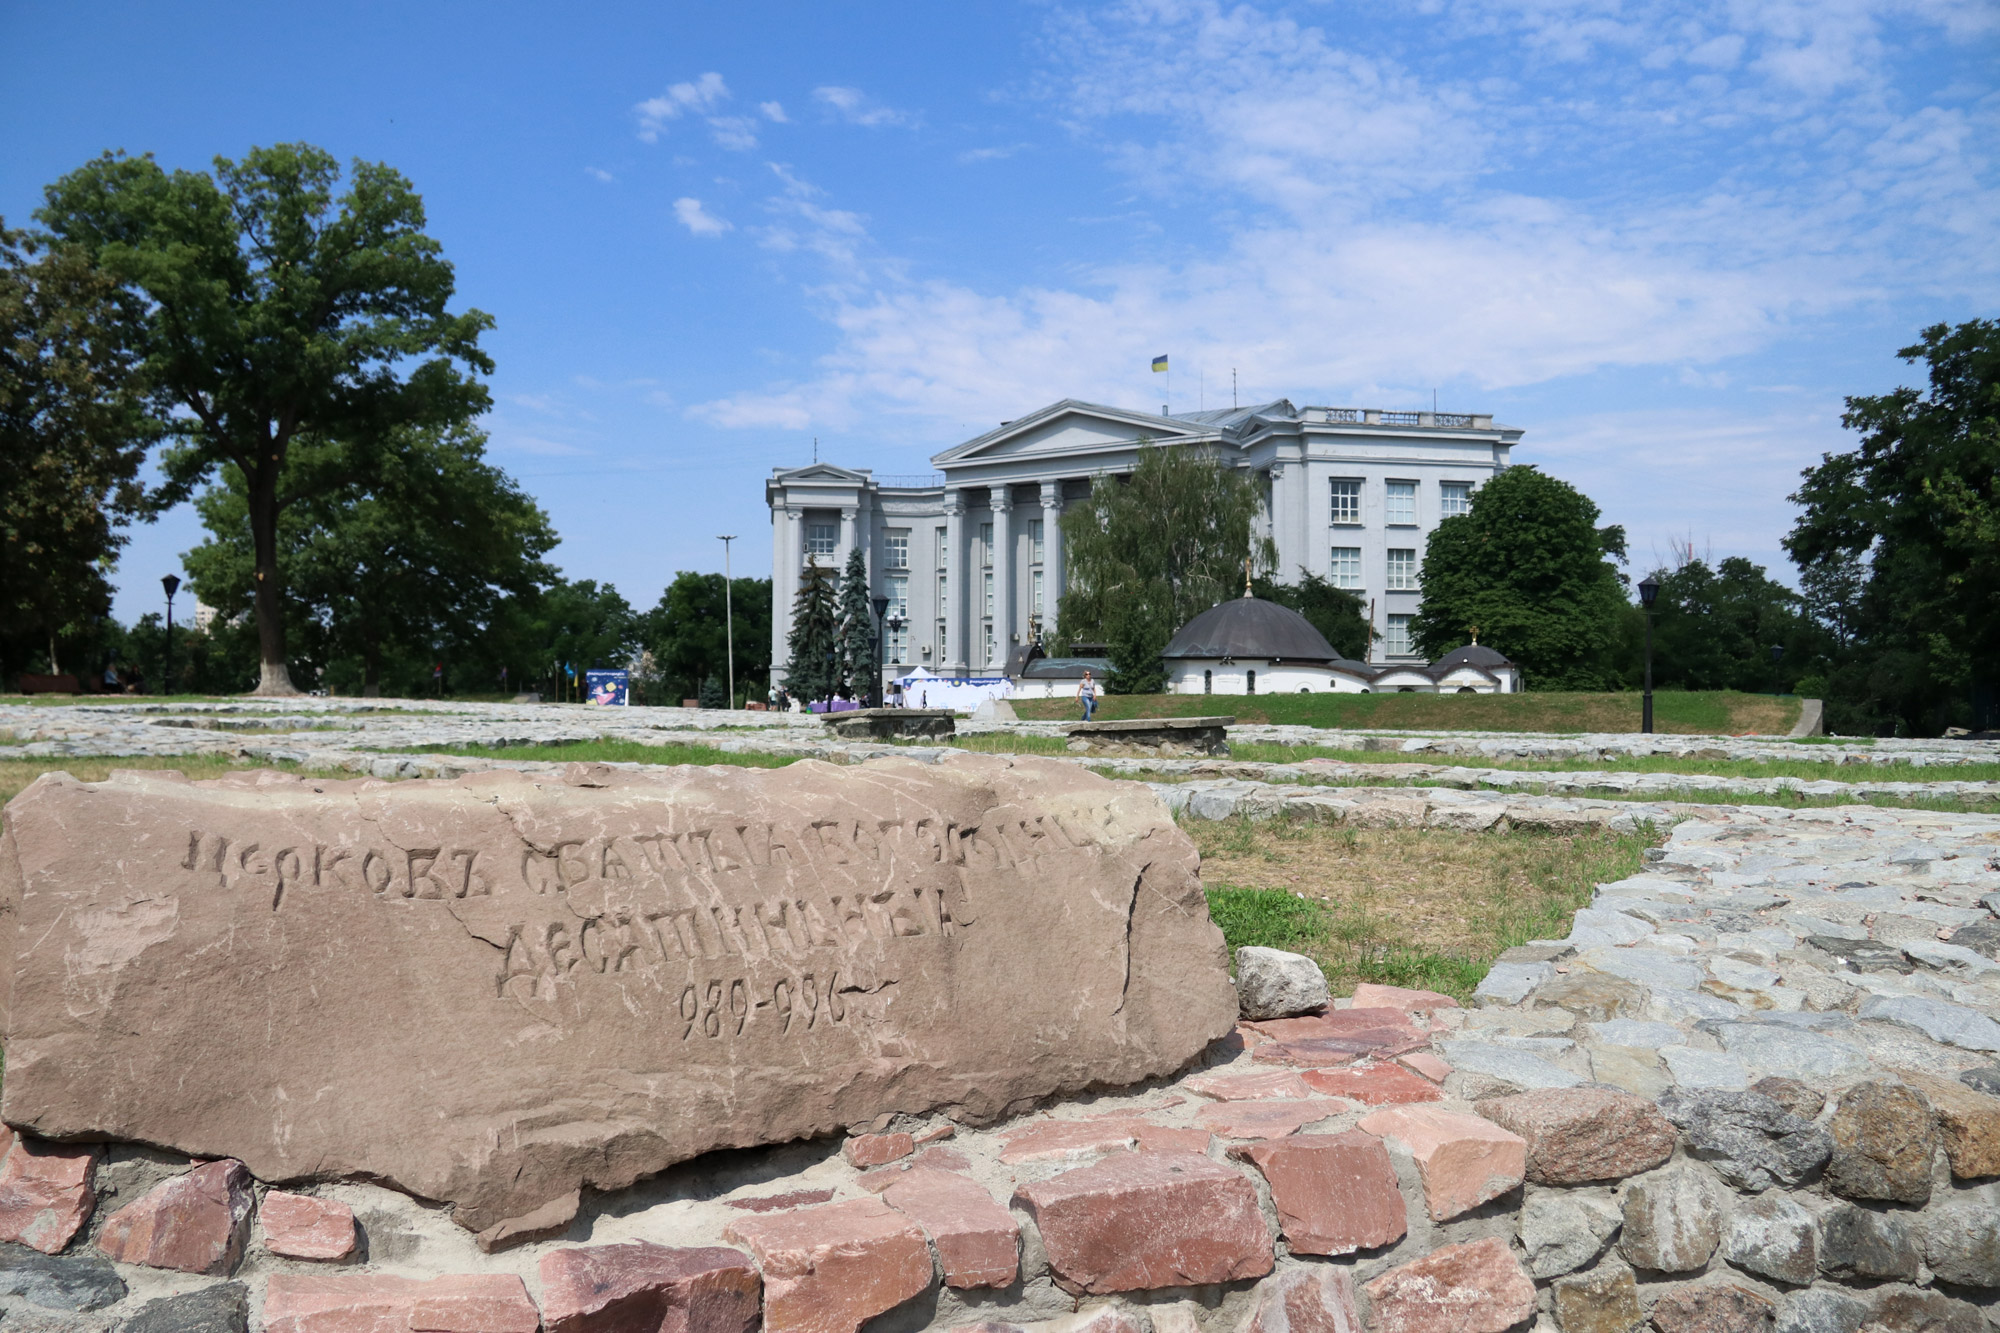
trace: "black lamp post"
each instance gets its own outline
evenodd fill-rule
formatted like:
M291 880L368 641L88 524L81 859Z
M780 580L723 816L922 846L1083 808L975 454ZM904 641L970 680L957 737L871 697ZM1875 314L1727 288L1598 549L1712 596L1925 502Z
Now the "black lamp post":
M1774 696L1781 694L1781 677L1779 673L1779 667L1783 654L1784 649L1782 644L1773 643L1770 647L1770 654L1773 665L1773 674Z
M1645 653L1642 733L1649 734L1653 733L1652 612L1660 585L1649 576L1638 585L1641 603L1645 613Z
M883 646L883 622L890 600L885 596L875 596L870 599L877 625L874 647L874 666L868 707L879 708L883 705L881 673Z
M167 602L163 676L161 692L169 695L172 691L171 658L173 618L173 599L181 583L177 576L170 573L161 579Z

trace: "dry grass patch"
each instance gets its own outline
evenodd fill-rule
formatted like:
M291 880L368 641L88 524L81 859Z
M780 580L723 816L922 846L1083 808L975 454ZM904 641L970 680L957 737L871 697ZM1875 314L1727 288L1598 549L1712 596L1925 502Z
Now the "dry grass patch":
M1660 840L1649 834L1465 833L1433 829L1361 829L1297 820L1234 820L1183 824L1203 854L1202 874L1213 912L1233 947L1247 942L1291 949L1315 957L1340 995L1362 980L1423 987L1467 998L1500 951L1517 943L1566 934L1573 911L1589 902L1595 885L1637 873L1643 849Z
M1170 716L1233 715L1241 722L1347 729L1448 730L1571 733L1637 733L1642 723L1642 696L1637 692L1531 692L1482 695L1310 693L1250 695L1129 695L1104 697L1097 713L1100 720ZM1785 736L1800 714L1798 698L1715 691L1674 691L1655 694L1656 730L1663 733ZM1075 700L1011 700L1019 717L1032 720L1077 720L1081 714Z

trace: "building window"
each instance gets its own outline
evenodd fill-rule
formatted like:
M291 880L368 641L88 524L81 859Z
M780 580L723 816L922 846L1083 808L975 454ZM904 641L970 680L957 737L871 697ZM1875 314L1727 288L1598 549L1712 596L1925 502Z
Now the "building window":
M1391 525L1414 525L1416 521L1416 482L1391 481L1386 484L1385 521Z
M1335 546L1331 551L1331 582L1335 587L1358 590L1363 588L1360 548Z
M949 568L949 528L940 526L935 531L936 568L942 573Z
M1385 653L1390 656L1409 656L1412 652L1410 633L1411 614L1391 614L1386 617L1386 630L1383 641Z
M1331 481L1331 522L1337 525L1357 525L1361 523L1361 482L1357 480L1336 480Z
M979 665L983 667L991 663L994 655L994 628L991 622L984 622L983 627L983 652Z
M885 569L909 569L909 557L910 534L906 531L893 531L885 534Z
M1256 672L1253 668L1246 671L1246 692L1249 694L1256 694Z
M994 524L989 522L979 525L979 538L981 549L981 562L984 567L991 567L993 563L993 550Z
M1466 514L1470 508L1470 484L1465 482L1442 482L1440 486L1440 516L1445 518Z
M1205 669L1203 675L1204 694L1213 694L1213 673L1211 669Z
M1031 602L1029 612L1031 617L1039 617L1043 615L1044 601L1044 572L1040 569L1034 569L1031 574Z
M887 577L885 590L889 600L886 617L908 618L909 606L909 578L906 574Z
M1413 591L1418 589L1417 552L1413 549L1398 549L1392 548L1387 551L1387 567L1386 588L1391 591Z
M902 664L907 662L909 637L907 626L885 629L885 645L886 661L891 664Z
M1044 520L1034 520L1029 523L1032 548L1031 563L1040 564L1044 562Z
M946 661L947 639L946 621L941 618L936 622L935 631L935 661L941 666Z
M832 557L837 547L838 525L834 523L810 522L806 526L806 553L809 558Z
M984 616L991 618L994 614L994 574L989 570L983 574L983 594Z

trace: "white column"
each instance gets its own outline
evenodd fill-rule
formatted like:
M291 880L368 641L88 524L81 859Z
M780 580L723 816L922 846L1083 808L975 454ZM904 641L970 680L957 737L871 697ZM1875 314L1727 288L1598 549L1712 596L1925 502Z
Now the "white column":
M1040 493L1044 537L1043 560L1043 604L1039 609L1045 642L1053 649L1063 580L1063 550L1060 527L1062 511L1061 481L1042 482Z
M954 490L946 492L944 504L947 526L947 591L945 656L937 668L940 674L950 674L966 666L969 660L965 638L968 608L972 596L966 551L965 530L965 504L960 492Z
M992 557L994 579L993 660L986 664L990 671L1003 672L1007 663L1014 618L1011 573L1015 551L1011 531L1011 497L1007 486L996 486L990 489L990 503L994 529Z
M799 588L804 548L802 512L788 504L774 516L774 601L772 623L772 663L788 664L788 642L794 601Z
M834 572L837 578L844 573L849 553L854 548L857 535L857 509L851 505L840 509L840 523L839 536L834 558Z

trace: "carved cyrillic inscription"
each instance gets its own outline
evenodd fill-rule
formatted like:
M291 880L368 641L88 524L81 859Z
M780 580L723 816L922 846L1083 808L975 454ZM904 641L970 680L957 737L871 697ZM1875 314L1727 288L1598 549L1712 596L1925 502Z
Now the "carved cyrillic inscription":
M479 863L478 849L451 847L416 848L331 846L315 842L267 850L256 842L236 842L226 836L192 830L180 869L214 873L218 886L233 891L269 891L273 911L283 907L289 889L330 887L342 888L388 898L427 900L490 896L494 890Z

